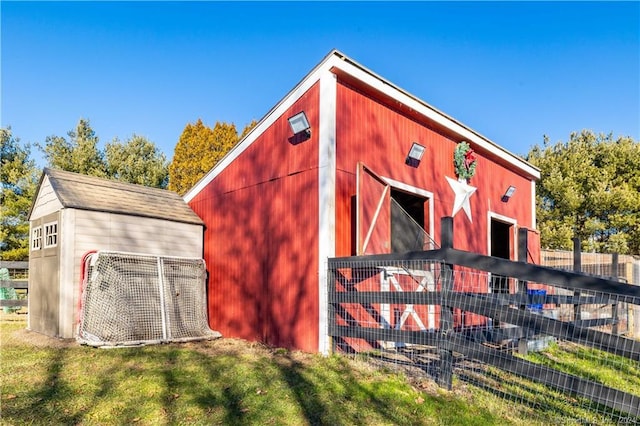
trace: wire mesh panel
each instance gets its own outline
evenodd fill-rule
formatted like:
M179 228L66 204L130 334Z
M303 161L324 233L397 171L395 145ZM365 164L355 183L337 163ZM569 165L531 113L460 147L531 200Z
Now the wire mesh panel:
M209 330L206 315L205 268L203 259L178 258L115 252L97 252L87 258L77 339L81 343L96 346L134 345L219 337L219 333Z
M203 260L178 258L162 258L163 286L165 293L166 318L168 338L173 341L200 337L208 331L206 310L205 287L206 273ZM184 285L188 283L193 283L193 285Z
M446 258L453 251L433 251L422 254L424 260L404 259L399 255L366 256L329 260L329 330L335 351L357 354L378 363L405 371L411 376L429 376L443 387L452 388L454 374L459 380L511 400L529 405L540 411L542 422L601 424L640 423L640 341L633 331L634 317L640 305L640 292L628 285L576 274L512 262L457 251L451 260ZM445 261L428 260L429 255Z

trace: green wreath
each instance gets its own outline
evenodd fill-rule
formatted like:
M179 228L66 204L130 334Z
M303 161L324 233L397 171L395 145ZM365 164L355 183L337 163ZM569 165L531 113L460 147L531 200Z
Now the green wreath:
M457 146L454 152L454 160L455 172L458 178L468 180L474 176L476 171L477 161L476 155L467 142L461 141Z

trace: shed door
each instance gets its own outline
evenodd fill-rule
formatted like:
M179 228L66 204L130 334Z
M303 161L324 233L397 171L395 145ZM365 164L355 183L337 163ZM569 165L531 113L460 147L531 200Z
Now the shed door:
M356 223L357 255L390 253L391 221L390 213L391 189L389 185L362 163L358 163L356 176L357 180L357 187L356 202L357 206Z

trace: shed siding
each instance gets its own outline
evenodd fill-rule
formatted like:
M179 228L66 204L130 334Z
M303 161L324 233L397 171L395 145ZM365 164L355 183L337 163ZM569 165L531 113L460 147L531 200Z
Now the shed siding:
M75 327L77 319L76 312L80 279L79 278L79 266L77 271L73 266L76 241L74 237L76 232L75 227L76 211L73 209L62 209L60 212L61 221L64 225L61 230L60 239L61 246L59 263L60 265L60 301L59 305L60 313L60 336L72 338L75 334Z
M54 221L58 221L58 239L56 247L45 248L43 243L41 250L31 250L29 258L29 287L30 295L28 299L29 329L34 331L53 336L59 336L60 268L59 260L61 248L60 233L64 226L58 211L31 221L30 222L31 229ZM32 297L37 293L38 297Z
M224 335L262 341L271 345L318 351L318 222L318 84L307 91L298 101L204 189L190 201L190 205L206 224L205 239L205 258L209 272L209 324ZM313 129L309 140L292 139L287 119L303 109Z
M58 211L62 208L62 205L54 192L49 180L49 177L45 175L39 190L39 192L36 196L36 200L31 213L30 220L34 220Z
M74 313L60 316L60 336L66 338L74 337L77 318L76 306L78 306L81 264L84 254L92 250L107 250L187 257L202 257L203 232L202 226L127 215L72 209L65 209L62 216L65 220L64 244L65 251L73 254L61 257L62 271L68 271L61 275L61 294L60 307L62 313Z
M89 250L96 249L110 250L190 257L202 257L202 226L127 215L81 210L76 210L75 227L75 255L80 257Z
M340 175L339 184L344 186L336 190L344 198L337 200L337 215L337 256L354 247L344 242L353 238L352 224L354 216L350 196L356 193L356 168L359 160L377 174L434 193L434 239L439 242L440 227L439 218L451 215L455 195L446 180L445 175L454 178L453 153L459 139L446 134L427 120L407 115L373 98L354 87L339 82L337 94L337 168ZM489 158L487 153L477 152L478 160L477 172L470 184L478 188L471 199L472 223L461 210L454 218L454 247L487 255L488 230L486 216L488 211L504 216L516 218L519 224L530 224L532 220L532 197L530 180L497 163L495 158ZM419 143L427 148L418 168L405 165L405 158L413 142ZM517 192L507 204L501 201L502 196L509 185L517 186Z

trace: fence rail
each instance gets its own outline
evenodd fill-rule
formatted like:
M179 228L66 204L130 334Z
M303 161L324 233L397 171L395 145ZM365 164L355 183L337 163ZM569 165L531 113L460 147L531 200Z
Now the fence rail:
M0 260L0 268L15 269L28 269L28 261L12 261Z
M434 378L441 386L451 389L454 376L512 398L524 398L534 405L543 403L545 392L534 390L541 385L554 395L545 401L566 399L567 410L583 410L579 418L592 414L604 422L629 421L640 422L640 341L633 338L640 322L640 287L621 283L616 280L464 252L443 244L445 248L431 251L330 259L328 263L329 330L334 351L363 354L417 370ZM603 375L610 370L615 380ZM453 241L444 234L442 241Z

